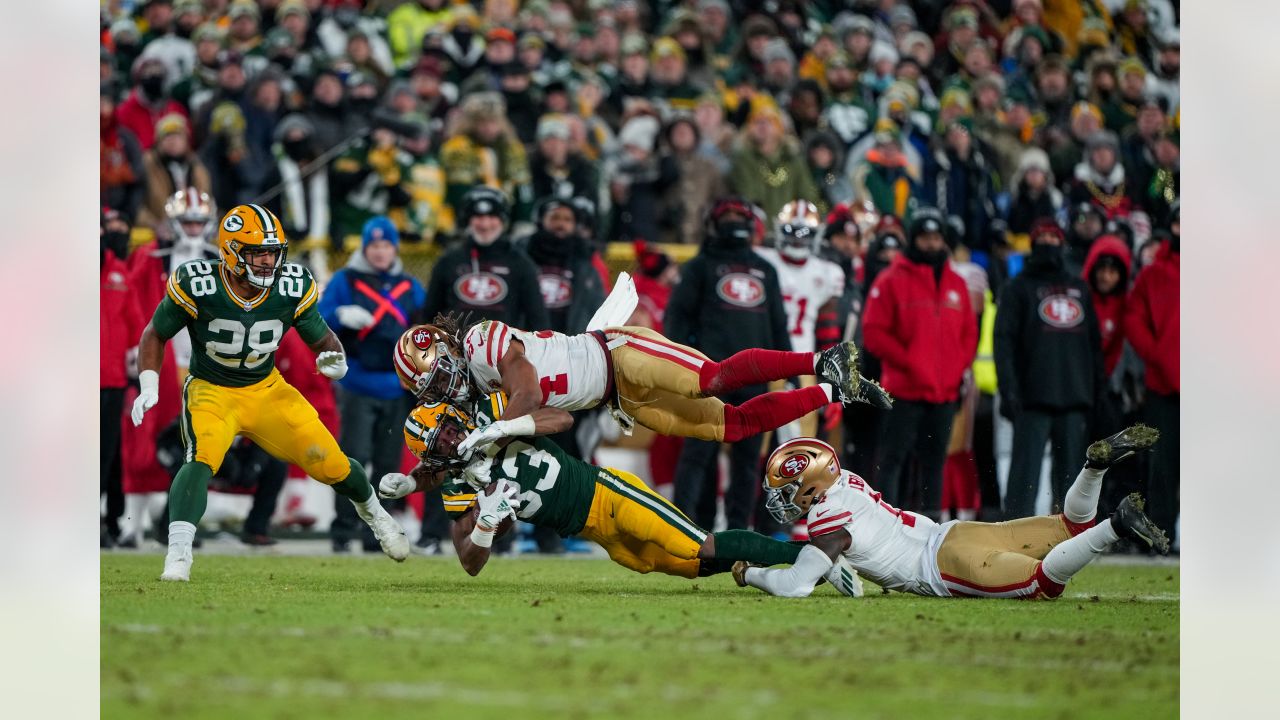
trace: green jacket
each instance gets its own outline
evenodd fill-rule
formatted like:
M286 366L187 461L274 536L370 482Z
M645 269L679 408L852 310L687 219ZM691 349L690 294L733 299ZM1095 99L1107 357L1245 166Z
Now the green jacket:
M760 205L767 215L770 229L774 218L785 203L798 199L804 199L817 204L821 199L821 195L814 183L809 170L800 152L793 146L785 143L772 158L766 158L753 146L747 143L732 154L729 184L732 191Z

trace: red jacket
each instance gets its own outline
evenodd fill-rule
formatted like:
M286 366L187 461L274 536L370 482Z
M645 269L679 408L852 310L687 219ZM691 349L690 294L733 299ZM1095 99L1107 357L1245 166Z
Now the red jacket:
M119 124L131 131L144 151L151 148L154 144L155 125L164 116L173 112L187 118L189 113L183 105L171 99L166 101L159 109L153 109L138 98L139 91L135 88L116 110L116 117Z
M1131 265L1131 253L1127 245L1118 236L1105 235L1098 238L1091 247L1084 265L1082 277L1089 286L1094 307L1099 323L1106 376L1110 377L1122 354L1125 337L1124 329L1126 298L1125 292L1128 282L1128 269ZM1120 260L1124 270L1117 290L1108 295L1101 295L1094 288L1091 275L1098 260L1105 255L1113 256Z
M940 282L935 282L931 266L914 263L900 255L876 278L865 306L863 331L865 348L880 358L882 365L881 383L897 399L935 403L957 400L964 370L971 365L975 356L978 335L976 317L971 308L968 289L963 279L948 266L943 269Z
M1156 393L1168 395L1180 393L1180 255L1172 252L1167 242L1158 250L1155 262L1140 273L1127 302L1125 318L1125 334L1130 343L1146 365L1146 387Z
M112 253L104 251L105 257L100 274L100 388L124 388L128 381L125 364L126 351L130 348L136 346L144 324L135 301L130 292L127 265Z

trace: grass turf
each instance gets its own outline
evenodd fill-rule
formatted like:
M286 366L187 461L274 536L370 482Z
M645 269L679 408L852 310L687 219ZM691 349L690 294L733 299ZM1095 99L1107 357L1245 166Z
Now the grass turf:
M691 581L657 575L641 577L603 560L494 559L478 578L468 578L453 558L412 558L402 567L382 558L197 556L192 584L159 583L162 560L158 555L103 554L101 562L101 705L103 718L458 718L502 714L512 718L906 718L1158 718L1178 715L1178 568L1166 566L1092 566L1079 575L1057 601L944 600L880 593L868 583L869 598L853 601L822 585L808 600L787 600L736 587L728 575Z

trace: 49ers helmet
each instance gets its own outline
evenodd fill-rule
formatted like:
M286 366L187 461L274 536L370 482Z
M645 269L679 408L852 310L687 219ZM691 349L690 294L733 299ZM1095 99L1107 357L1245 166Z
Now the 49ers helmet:
M822 222L817 206L806 200L798 199L784 204L775 220L776 245L780 254L789 259L797 261L806 260L816 251L821 233Z
M431 471L462 469L468 462L458 455L456 448L476 426L470 414L450 404L441 402L420 405L414 408L406 419L404 426L405 441L409 451Z
M164 211L174 238L191 243L203 243L212 239L215 227L216 205L209 195L193 187L189 187L173 194L165 203ZM199 224L199 229L192 233L187 229Z
M264 288L270 288L279 276L287 257L287 240L277 218L269 211L258 205L249 204L235 206L223 218L218 231L218 247L222 262L233 275L244 277L253 285ZM265 252L273 253L278 257L274 267L268 271L262 266L250 264L243 255L247 252L253 254Z
M411 327L402 334L393 351L393 365L402 385L422 402L462 402L471 398L471 388L467 375L466 363L452 335L436 325L425 324Z
M766 508L779 523L790 523L807 513L812 504L824 494L839 478L841 470L835 449L826 443L813 438L798 438L782 444L768 457L763 485L766 496Z

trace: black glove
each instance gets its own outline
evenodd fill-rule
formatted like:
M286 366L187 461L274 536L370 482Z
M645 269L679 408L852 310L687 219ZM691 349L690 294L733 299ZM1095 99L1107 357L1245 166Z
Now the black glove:
M1021 414L1022 410L1021 402L1016 396L1008 394L1002 394L1000 398L1000 407L999 412L1001 416L1010 421L1015 422L1017 416Z

